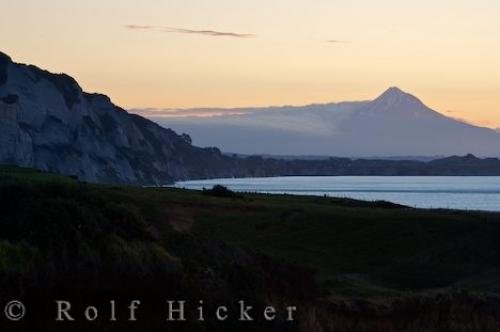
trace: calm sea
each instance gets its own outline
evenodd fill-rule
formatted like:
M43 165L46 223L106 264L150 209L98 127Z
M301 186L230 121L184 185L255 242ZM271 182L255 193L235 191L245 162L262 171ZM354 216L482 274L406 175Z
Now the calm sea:
M455 177L421 176L396 176L392 177L370 176L340 176L336 177L323 176L319 177L280 177L266 178L220 179L178 182L175 186L183 188L194 189L210 188L216 184L221 184L235 191L281 194L283 193L301 195L325 195L333 197L346 197L364 200L384 200L399 203L413 207L434 208L447 208L471 210L479 210L500 211L500 177L491 176L479 177L459 176Z

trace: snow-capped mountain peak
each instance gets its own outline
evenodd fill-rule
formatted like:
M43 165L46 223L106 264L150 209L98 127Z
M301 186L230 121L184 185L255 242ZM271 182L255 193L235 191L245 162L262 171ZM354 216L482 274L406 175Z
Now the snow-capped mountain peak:
M307 106L286 110L264 109L238 117L224 116L202 119L179 118L157 119L159 123L182 132L188 132L196 143L208 146L219 146L224 151L254 154L320 155L363 156L400 156L415 155L422 156L445 155L462 155L471 152L480 156L497 156L500 149L500 134L490 129L469 125L446 116L431 109L417 98L393 86L371 101L358 103L336 104L328 104L321 106Z
M369 106L370 109L375 109L379 111L401 111L430 110L419 99L412 95L403 91L396 87L392 87L388 89L372 102Z

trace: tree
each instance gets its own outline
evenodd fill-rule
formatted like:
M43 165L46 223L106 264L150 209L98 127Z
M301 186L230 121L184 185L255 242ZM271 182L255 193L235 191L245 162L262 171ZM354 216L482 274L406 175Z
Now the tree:
M189 144L191 145L192 143L192 138L190 137L191 136L185 133L184 132L181 136L181 138Z

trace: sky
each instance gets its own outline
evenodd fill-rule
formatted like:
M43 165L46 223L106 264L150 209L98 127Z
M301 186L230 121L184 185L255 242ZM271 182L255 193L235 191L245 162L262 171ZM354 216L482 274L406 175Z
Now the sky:
M301 105L313 103L373 99L389 86L397 86L417 96L433 109L452 117L490 127L500 127L500 0L421 0L417 1L385 0L136 0L17 0L6 3L0 22L0 49L18 62L30 63L55 72L65 72L76 78L86 91L106 93L117 104L126 108L145 108L238 107L280 105Z

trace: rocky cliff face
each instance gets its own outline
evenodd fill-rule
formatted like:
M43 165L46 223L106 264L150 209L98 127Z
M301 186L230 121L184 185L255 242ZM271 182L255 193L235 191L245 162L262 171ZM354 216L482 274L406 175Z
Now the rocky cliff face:
M114 104L105 95L85 93L74 79L64 74L54 74L33 66L15 63L6 55L0 52L0 164L11 164L63 174L76 176L80 179L91 182L118 183L141 185L160 185L179 180L233 177L277 176L298 175L306 176L325 175L500 175L500 161L496 159L480 159L472 156L449 158L426 163L414 161L354 160L343 158L332 158L324 160L284 160L255 157L235 157L224 155L216 148L201 148L192 146L190 136L178 134L138 115L129 113ZM392 102L386 103L391 105L402 100L400 92L389 90L387 98ZM246 140L246 144L253 144L259 132L253 130ZM301 140L286 140L287 145L300 144ZM278 138L269 135L267 142L273 142ZM211 132L216 135L218 130L216 126Z
M193 147L187 137L178 135L174 131L163 128L152 122L136 115L130 114L115 105L105 95L85 93L74 79L64 74L54 74L33 66L15 63L6 55L0 52L0 163L14 164L54 172L78 176L82 181L139 184L163 184L179 179L232 176L231 167L215 168L227 159L217 149Z

